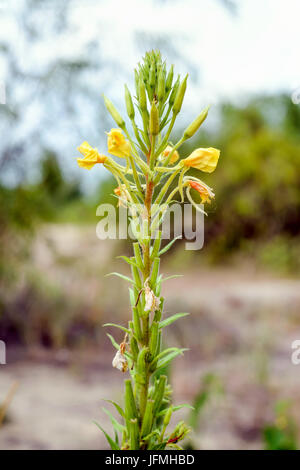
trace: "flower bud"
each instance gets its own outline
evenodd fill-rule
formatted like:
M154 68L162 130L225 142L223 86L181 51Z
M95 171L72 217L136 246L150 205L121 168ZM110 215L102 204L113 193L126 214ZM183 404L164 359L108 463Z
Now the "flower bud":
M147 102L145 86L143 79L140 76L139 83L139 100L140 108L143 112L144 111L147 109Z
M125 413L126 417L128 420L133 419L138 416L137 415L137 410L135 401L132 388L131 380L127 379L126 381L125 379Z
M131 351L134 361L135 362L136 362L139 352L139 350L137 342L134 336L132 336L130 342L130 347Z
M209 107L206 107L195 120L188 126L184 132L183 136L185 140L186 139L190 138L194 135L205 120L208 114Z
M169 104L170 108L174 104L176 96L180 82L180 77L179 75L173 87L172 91L170 95L169 102Z
M166 81L165 89L166 93L170 93L169 92L172 86L173 78L173 66L172 64L168 74Z
M150 338L149 347L151 358L154 358L156 354L158 338L159 323L155 321L154 320L151 326L151 334Z
M178 89L173 107L173 112L174 114L178 114L180 112L186 89L186 84L188 76L188 73L180 85Z
M151 88L153 88L155 87L156 77L156 69L154 61L152 61L151 64L149 76L149 84Z
M165 375L161 375L157 384L156 385L153 397L154 401L154 405L153 412L155 415L159 410L161 406L163 398L164 398L165 389L167 378Z
M139 353L137 361L137 370L140 375L143 376L146 374L146 359L148 355L149 351L150 350L146 347L144 347Z
M146 436L151 432L153 420L153 411L154 401L150 399L147 402L143 419L141 431L141 437Z
M150 112L149 129L150 136L151 135L157 135L159 132L159 115L157 107L154 101L152 101L152 104Z
M125 123L123 119L110 100L105 96L104 95L104 99L105 105L107 109L119 127L124 127Z
M136 69L134 71L135 78L135 82L136 94L138 100L139 98L139 75Z
M163 427L165 428L169 425L173 410L171 406L167 411L164 418L163 423Z
M134 107L129 89L128 88L126 84L125 87L125 99L127 112L128 116L130 119L134 119L135 115Z
M165 92L165 71L162 67L161 69L158 77L158 84L157 97L159 101L163 101L164 96Z

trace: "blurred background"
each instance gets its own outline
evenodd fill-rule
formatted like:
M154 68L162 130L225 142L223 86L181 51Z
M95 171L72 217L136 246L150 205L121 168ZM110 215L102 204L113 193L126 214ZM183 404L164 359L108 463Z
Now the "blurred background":
M164 258L162 271L185 276L165 283L166 313L189 311L192 315L170 326L165 343L190 348L183 358L177 359L168 373L174 388L174 403L194 403L194 411L177 411L194 429L185 447L199 449L299 449L300 389L300 367L291 363L292 342L300 338L300 150L299 2L295 0L150 0L140 1L104 0L0 0L0 20L0 339L6 343L6 365L0 365L0 449L93 449L107 448L102 436L92 421L97 420L110 431L108 417L102 412L103 398L121 400L123 376L110 366L114 352L102 324L108 321L127 323L129 316L128 286L122 280L104 276L111 271L128 272L117 256L131 251L129 242L96 238L96 207L103 202L116 203L112 194L115 184L101 167L89 172L78 169L76 147L85 139L105 153L106 147L105 131L115 126L103 107L102 92L112 99L124 116L125 108L123 101L124 81L133 91L133 69L145 51L157 47L180 74L190 73L185 103L172 139L209 103L213 106L200 134L182 147L181 156L187 156L192 148L210 146L222 149L217 171L204 179L216 192L216 202L210 206L205 223L205 245L201 251L185 251L184 241L178 241ZM113 330L117 341L122 337Z

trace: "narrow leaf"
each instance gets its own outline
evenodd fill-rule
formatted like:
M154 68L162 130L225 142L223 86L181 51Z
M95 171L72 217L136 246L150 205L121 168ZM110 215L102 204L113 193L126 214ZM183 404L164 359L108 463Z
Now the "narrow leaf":
M182 277L184 276L182 275L172 275L170 276L169 276L165 278L163 278L161 282L167 281L168 280L177 278Z
M106 274L106 277L114 275L121 278L122 279L127 281L131 283L134 283L134 281L130 278L117 272L114 272Z
M175 238L163 248L159 251L158 256L159 257L163 254L168 251L177 240L182 238L182 236L179 236Z
M172 412L174 412L183 408L188 408L193 410L196 409L192 406L188 404L180 404L182 405L172 406ZM159 412L157 416L158 417L164 416L168 410L168 408L166 408Z
M105 431L95 420L94 423L104 434L112 450L120 450L119 446L117 444Z
M135 262L129 258L125 256L118 256L117 259L122 259L129 264L134 266L138 268L139 268L139 267L136 262Z
M190 314L188 313L177 313L160 322L159 328L163 328L167 326L168 326L174 322L178 319L186 316Z
M122 326L117 324L111 323L110 323L103 324L103 327L112 326L120 329L129 334L130 332L130 330L125 327Z
M106 333L109 338L111 341L113 346L114 346L118 351L120 347L119 345L110 334Z
M121 417L125 418L125 415L123 409L115 402L111 400L107 399L102 399L105 401L114 405L116 409L120 415Z
M125 426L119 423L110 412L110 411L105 408L102 408L102 409L109 417L114 428L117 432L121 432L121 433L125 430Z

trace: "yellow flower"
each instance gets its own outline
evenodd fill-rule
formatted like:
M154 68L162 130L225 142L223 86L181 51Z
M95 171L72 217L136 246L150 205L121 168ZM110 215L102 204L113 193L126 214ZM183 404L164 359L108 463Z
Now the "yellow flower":
M108 142L107 140L108 149L109 153L118 157L122 158L129 157L131 153L131 147L129 141L125 139L124 135L122 133L121 129L111 129L111 131L107 134L108 136Z
M205 202L210 203L211 201L215 196L211 188L210 188L205 184L204 183L199 181L190 180L187 182L189 186L197 191L200 195L202 204L207 203Z
M165 158L167 158L172 150L172 148L169 144L163 152L162 151L162 156ZM171 159L169 163L175 163L179 158L179 153L175 150L172 155Z
M191 167L210 173L214 171L217 165L220 153L220 150L213 148L198 148L189 155L186 159L182 160L182 164L188 167Z
M84 157L83 159L77 158L78 165L83 168L88 169L90 170L95 164L99 163L103 163L106 161L107 157L104 155L100 155L97 149L92 147L91 147L89 143L85 141L77 148L79 151Z

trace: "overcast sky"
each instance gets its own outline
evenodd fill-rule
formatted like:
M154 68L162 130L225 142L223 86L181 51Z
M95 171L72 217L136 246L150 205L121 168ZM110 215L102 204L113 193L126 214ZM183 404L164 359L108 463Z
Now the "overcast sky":
M176 70L183 74L190 72L189 83L184 106L186 118L191 118L208 104L215 104L225 99L239 104L253 94L285 91L291 94L300 86L300 68L299 64L300 34L299 28L300 0L236 0L237 10L234 15L218 0L74 0L70 1L69 18L70 26L62 37L47 36L48 18L47 9L53 9L56 3L49 0L39 4L46 10L39 17L43 40L30 44L25 44L20 26L14 22L10 12L21 7L25 0L0 0L0 35L10 41L19 51L24 71L32 73L47 66L57 58L76 57L92 41L96 42L101 53L101 59L117 65L117 70L102 69L100 74L89 78L99 90L99 102L103 91L117 104L123 100L124 80L132 87L133 78L132 71L146 49L160 45L164 56L176 65ZM65 158L69 157L73 170L76 147L81 137L65 129L61 117L60 126L58 118L54 120L59 128L64 128L65 138L57 140ZM19 132L29 132L30 126L36 126L33 116L39 116L39 106L43 104L37 95L36 102L32 103L31 110ZM88 130L89 114L79 110ZM49 129L47 146L53 144L53 129ZM94 177L87 173L84 177L89 185ZM5 63L3 66L1 80L5 79ZM99 134L105 133L99 124ZM212 110L210 123L215 118ZM83 136L88 141L92 134ZM104 145L99 136L99 146Z

